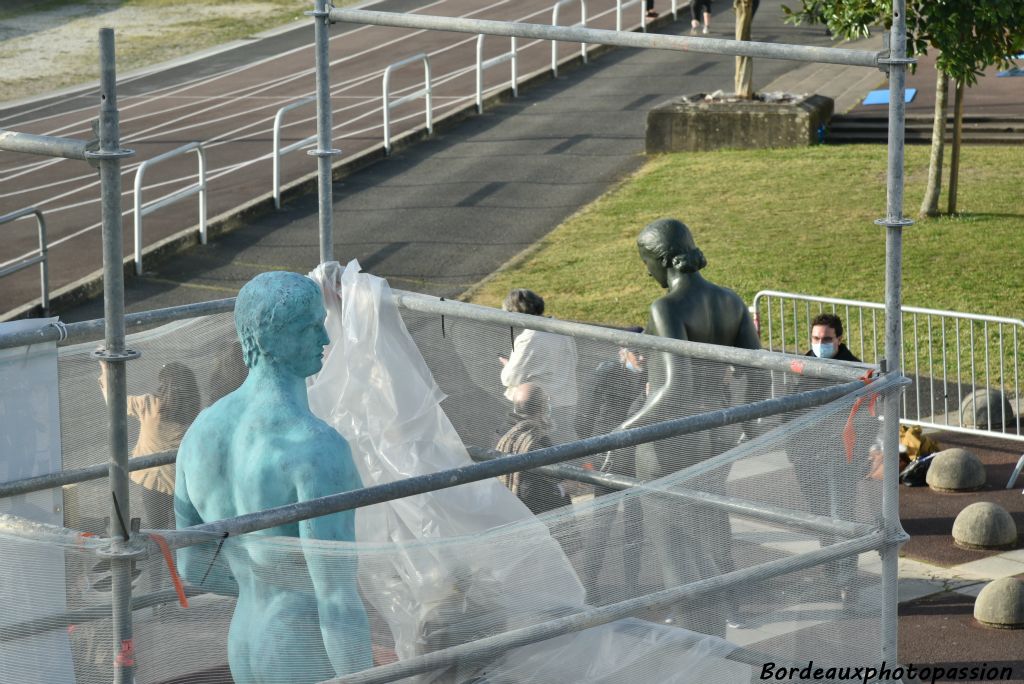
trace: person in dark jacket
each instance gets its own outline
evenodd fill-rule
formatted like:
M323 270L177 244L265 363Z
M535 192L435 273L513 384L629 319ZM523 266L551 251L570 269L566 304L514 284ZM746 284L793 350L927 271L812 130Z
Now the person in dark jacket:
M587 402L581 414L581 424L578 429L582 438L610 433L641 408L646 398L647 375L643 351L637 348L623 347L618 350L618 358L601 362L594 371ZM622 581L613 582L621 593L619 599L635 598L640 595L639 570L639 550L643 537L643 522L642 509L636 497L622 501L623 546ZM600 596L599 577L603 570L614 523L619 514L619 507L595 512L592 522L590 537L586 545L581 575L591 600L596 604L607 598ZM603 472L635 478L635 449L629 448L609 452L607 459L598 460L596 467ZM599 497L619 490L595 484L594 495ZM632 327L627 331L641 333L644 328ZM616 580L620 579L616 568L612 573Z
M864 474L859 460L850 464L841 449L837 452L821 454L794 453L790 455L800 490L811 513L852 521L858 481ZM844 327L840 317L832 313L820 313L811 321L810 348L805 355L825 359L854 362L861 362L843 342ZM857 557L846 557L827 564L824 571L838 586L838 597L847 608L855 601L854 583L857 566ZM838 541L832 534L821 534L820 543L825 546Z

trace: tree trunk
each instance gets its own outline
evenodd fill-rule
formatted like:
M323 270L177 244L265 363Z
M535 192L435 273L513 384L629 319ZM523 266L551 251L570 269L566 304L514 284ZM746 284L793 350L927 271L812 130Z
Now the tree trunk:
M737 97L745 99L753 99L754 95L752 84L753 67L752 58L748 57L735 57L735 66L734 90ZM736 13L735 30L735 39L742 41L749 41L751 37L751 26L753 18L753 0L734 0L733 5Z
M936 91L931 148L928 179L923 201L919 212L921 216L937 216L939 212L938 203L941 190L941 182L944 147L944 140L947 98L948 76L937 68Z
M962 142L962 128L964 97L964 81L961 79L956 82L954 113L954 129L951 154L948 196L948 214L956 214L960 151Z

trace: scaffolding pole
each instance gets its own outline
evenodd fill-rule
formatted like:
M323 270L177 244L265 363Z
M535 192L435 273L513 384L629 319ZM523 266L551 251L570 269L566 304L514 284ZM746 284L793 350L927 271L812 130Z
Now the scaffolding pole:
M794 526L811 532L833 534L847 538L861 536L872 532L875 528L868 524L836 519L825 516L777 507L772 505L731 496L719 495L688 488L681 484L667 489L649 487L646 481L631 477L598 471L563 463L535 468L530 471L559 480L570 480L620 490L640 489L663 496L680 499L737 515L772 523ZM508 457L505 453L492 449L469 448L470 457L479 462L488 461Z
M885 371L888 376L902 377L902 230L914 222L903 217L904 171L905 95L906 67L914 61L907 58L906 0L894 0L891 30L889 37L889 56L881 62L888 68L889 84L887 195L886 218L875 221L886 228L885 303ZM906 536L900 523L898 501L899 420L900 404L898 395L887 396L884 404L882 518L890 543L881 550L883 605L881 631L882 661L897 662L897 653L898 557L899 545Z
M108 534L111 540L112 602L112 633L114 660L114 684L131 684L134 680L134 644L131 609L131 559L120 554L129 542L131 523L129 494L126 371L125 362L138 355L125 347L123 257L121 201L121 159L132 153L120 147L116 86L116 67L113 29L103 28L99 30L101 82L101 101L99 131L99 151L87 153L87 158L99 166L101 185L105 346L94 354L101 362L106 376L106 398L110 433L110 445L108 473L111 493Z
M392 289L392 299L400 309L498 325L549 332L626 347L669 353L692 358L781 372L817 379L846 382L859 378L875 366L868 364L855 364L761 350L751 350L674 339L581 323L511 312L458 301L443 300L433 296ZM51 341L83 341L96 339L105 324L103 318L86 322L46 326L35 330L15 333L0 333L0 349ZM150 326L200 316L231 312L234 306L234 297L125 315L125 326L132 328Z
M330 96L329 61L329 0L316 0L314 11L310 13L314 19L315 32L316 62L317 135L318 145L316 150L311 150L307 153L317 158L318 169L319 231L320 263L326 263L334 259L333 230L333 208L332 204L333 182L332 162L334 157L341 154L341 150L332 148L332 112Z
M688 434L753 420L777 413L819 406L844 396L861 396L867 393L884 392L897 383L880 379L877 385L865 386L860 381L695 415L537 450L488 462L469 465L286 505L165 533L171 547L180 548L288 524L311 518L488 479L502 475L603 452L635 446L642 443ZM743 457L747 449L736 449L680 471L679 476L697 475ZM759 444L763 436L748 443L748 449Z
M626 32L578 27L568 27L525 23L350 9L334 9L329 12L332 21L427 30L432 30L527 38L578 43L599 44L623 47L669 50L771 59L777 59L871 67L878 67L879 57L885 53L837 48L782 44L724 39Z

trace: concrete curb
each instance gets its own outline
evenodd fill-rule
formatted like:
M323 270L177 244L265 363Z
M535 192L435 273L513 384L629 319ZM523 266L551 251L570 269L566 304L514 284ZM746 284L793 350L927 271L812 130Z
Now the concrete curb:
M207 220L208 240L242 228L249 220L275 213L273 193L268 192ZM50 293L50 314L54 315L101 295L103 290L102 269L98 269L78 280L56 289ZM197 224L166 237L143 249L142 256L147 267L166 262L175 255L200 244ZM332 179L336 182L387 158L382 145L367 149L333 166ZM281 186L281 205L317 191L318 174L314 171ZM434 123L434 135L454 130L460 122L478 115L475 102L439 117ZM391 139L391 156L431 138L424 129L416 129ZM519 81L518 88L522 93L554 79L548 66L528 73ZM42 315L41 303L32 302L0 314L3 321ZM484 97L483 104L485 112L491 107L514 100L510 86ZM560 76L586 65L578 53L558 61ZM123 271L126 284L136 278L134 255L123 258ZM596 44L588 49L588 59L592 61L619 48ZM648 29L656 29L674 23L671 12L667 12L647 24ZM680 14L688 5L679 8ZM631 31L640 31L638 26Z

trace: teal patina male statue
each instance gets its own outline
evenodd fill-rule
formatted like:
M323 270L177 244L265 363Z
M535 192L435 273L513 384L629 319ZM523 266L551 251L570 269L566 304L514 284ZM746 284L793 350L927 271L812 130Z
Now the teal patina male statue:
M311 279L294 273L272 272L259 275L242 288L236 301L235 321L249 375L242 385L200 414L182 440L177 461L175 512L179 529L361 487L346 439L310 412L305 378L320 371L328 338L324 325L325 311L319 289ZM354 541L355 512L345 511L227 540L222 548L186 548L178 552L178 564L189 583L219 593L239 594L228 637L228 658L233 680L238 684L318 682L372 666L368 620L356 587L356 562L354 556L318 554L314 543L292 546L262 542L252 535L288 536L305 540Z

